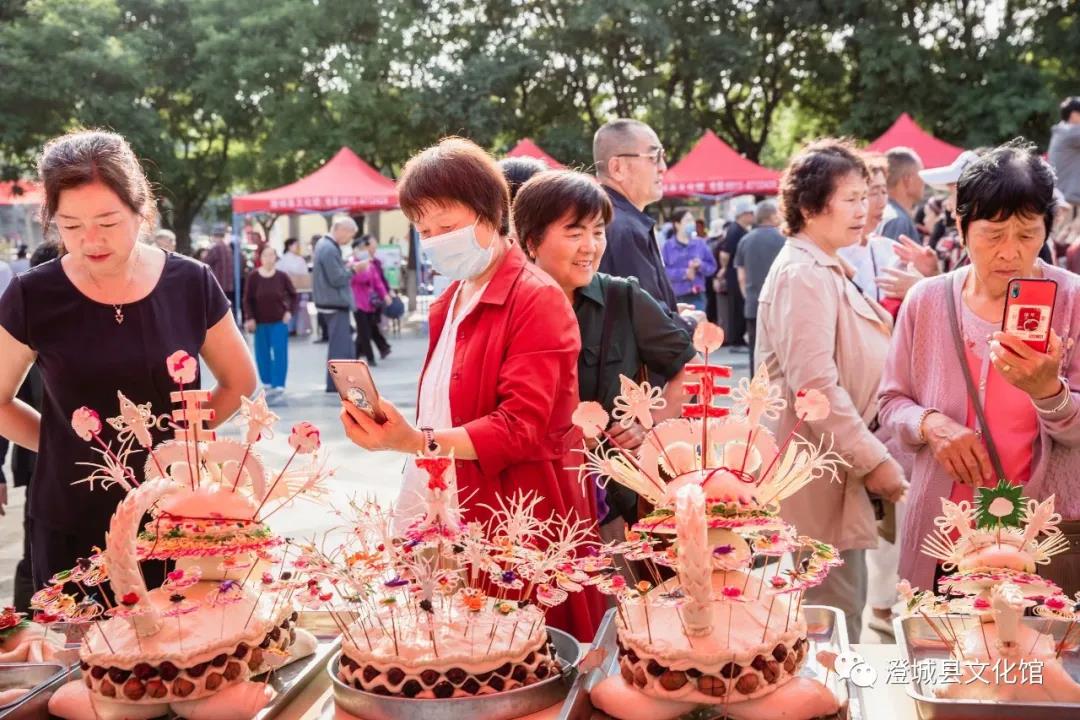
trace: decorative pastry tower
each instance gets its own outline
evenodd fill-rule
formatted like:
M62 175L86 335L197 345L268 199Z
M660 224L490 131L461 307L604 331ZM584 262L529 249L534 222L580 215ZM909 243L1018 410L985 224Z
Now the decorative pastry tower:
M934 690L940 697L1001 702L1080 703L1080 687L1062 665L1061 652L1080 641L1073 628L1080 617L1080 598L1068 598L1054 583L1034 573L1068 548L1068 540L1058 527L1062 517L1054 510L1054 495L1042 502L1023 497L1021 488L1001 480L996 487L977 489L974 503L942 499L942 515L935 519L936 529L923 540L923 552L939 561L946 574L938 583L943 595L913 589L906 580L897 585L908 614L921 616L956 659L960 673ZM1040 627L1022 622L1028 609L1047 620ZM1001 672L1001 668L1031 668L1037 666L1041 677L1037 682L1030 672ZM1056 641L1051 631L1054 625L1063 627L1061 639Z
M794 430L781 447L761 422L776 415L786 403L770 383L765 367L733 389L722 384L731 369L703 364L685 368L694 379L685 389L698 400L684 407L681 417L654 424L651 412L665 407L660 389L624 378L612 418L624 427L637 423L646 433L637 453L622 451L606 432L611 418L597 403L582 403L573 420L595 444L584 451L583 480L619 483L635 491L656 508L633 527L626 540L601 551L624 556L637 576L633 585L610 589L617 606L617 638L621 676L602 681L592 692L593 704L616 719L634 708L634 717L676 718L702 706L720 706L729 717L781 717L798 720L832 716L838 709L837 700L825 686L799 674L809 650L806 622L800 607L804 591L820 583L841 560L832 546L799 535L779 517L780 502L814 481L829 482L844 461L827 446L807 443ZM794 409L800 423L824 418L830 412L825 396L814 389L799 393ZM724 333L715 326L704 322L695 331L694 344L704 357L721 345ZM779 558L791 553L795 569L781 572ZM731 396L732 407L716 407L714 400Z
M69 720L148 718L173 713L192 720L243 720L254 716L270 699L267 686L253 677L315 650L315 638L296 626L293 595L304 584L287 571L279 578L258 569L282 571L289 548L265 525L265 518L301 494L316 494L326 473L316 458L306 467L288 470L298 454L312 455L318 448L318 434L306 422L295 426L289 440L294 455L268 486L264 467L252 445L268 434L275 419L262 398L243 401L242 417L247 441L220 439L204 425L213 419L208 392L183 389L194 382L195 359L183 352L169 358L170 373L181 389L170 396L177 406L169 416L155 417L149 405L138 406L119 393L120 415L107 421L117 433L118 448L101 439L102 422L96 411L81 407L72 415L73 430L96 447L102 459L85 482L120 485L128 492L112 516L105 549L53 578L53 584L34 595L35 607L55 621L83 623L87 628L79 652L83 679L65 685L50 701L50 713ZM139 562L162 559L170 570L162 587L147 588ZM147 453L143 483L130 468L131 455L141 449ZM84 594L107 581L112 593L76 599L66 591L72 585ZM153 447L150 428L171 427L174 438ZM140 529L147 512L151 519Z

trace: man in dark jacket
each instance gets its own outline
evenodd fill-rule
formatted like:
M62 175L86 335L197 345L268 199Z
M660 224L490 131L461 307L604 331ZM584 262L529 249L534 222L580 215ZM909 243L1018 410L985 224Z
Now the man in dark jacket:
M655 233L655 222L643 209L663 196L662 177L667 167L664 150L655 132L645 123L629 119L617 119L607 123L596 132L592 146L597 176L612 201L614 212L611 222L606 226L607 246L599 267L600 272L621 277L636 277L641 287L676 316L681 312L666 274ZM702 313L689 313L684 321L692 331L695 317Z
M722 277L727 297L728 314L724 321L725 336L723 345L731 347L745 347L746 322L744 314L744 296L740 288L734 260L741 241L753 226L754 206L752 199L744 198L735 204L733 222L729 225L719 252L719 268L718 277Z

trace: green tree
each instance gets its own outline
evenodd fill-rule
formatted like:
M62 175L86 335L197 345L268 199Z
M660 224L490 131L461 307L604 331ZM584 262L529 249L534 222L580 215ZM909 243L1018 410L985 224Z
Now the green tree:
M31 0L14 19L0 27L2 75L15 81L0 84L0 142L8 162L28 167L37 148L48 138L77 126L112 128L126 136L145 163L148 174L159 189L162 222L177 232L180 247L186 250L193 220L210 196L229 187L229 154L241 143L252 140L261 121L260 102L286 85L302 63L274 44L310 4L295 0L266 5L255 0L191 0L184 3L156 0Z

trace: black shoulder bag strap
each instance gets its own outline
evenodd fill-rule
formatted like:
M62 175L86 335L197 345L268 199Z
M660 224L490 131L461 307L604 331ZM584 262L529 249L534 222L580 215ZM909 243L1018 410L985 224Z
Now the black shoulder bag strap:
M597 399L604 397L602 383L604 376L604 370L606 366L607 352L610 343L617 312L614 306L617 290L616 286L617 282L616 278L610 276L605 293L604 315L601 334L599 354L596 375L596 395Z
M977 389L968 364L962 336L960 330L958 310L955 298L955 276L950 275L947 291L947 303L950 319L951 334L953 339L957 357L960 363L969 396L972 402L978 423L994 470L999 480L1006 480L1002 463L989 429Z

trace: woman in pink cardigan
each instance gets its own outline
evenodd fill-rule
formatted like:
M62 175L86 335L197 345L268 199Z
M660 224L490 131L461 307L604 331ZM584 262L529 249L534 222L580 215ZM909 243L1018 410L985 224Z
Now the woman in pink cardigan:
M1080 357L1074 348L1080 331L1080 277L1037 259L1053 218L1053 173L1031 146L1015 141L985 153L966 168L958 183L958 225L972 264L918 283L905 300L894 332L880 392L880 423L916 453L903 535L907 540L901 549L899 575L918 587L931 588L935 581L935 561L919 550L941 508L941 498L971 501L974 488L996 484L997 478L987 445L981 437L953 335L948 294L952 293L966 362L986 414L986 424L1008 481L1026 486L1024 494L1041 500L1055 493L1058 511L1067 519L1080 517ZM1014 336L1000 332L1008 282L1015 277L1046 278L1058 283L1048 353L1036 352Z

